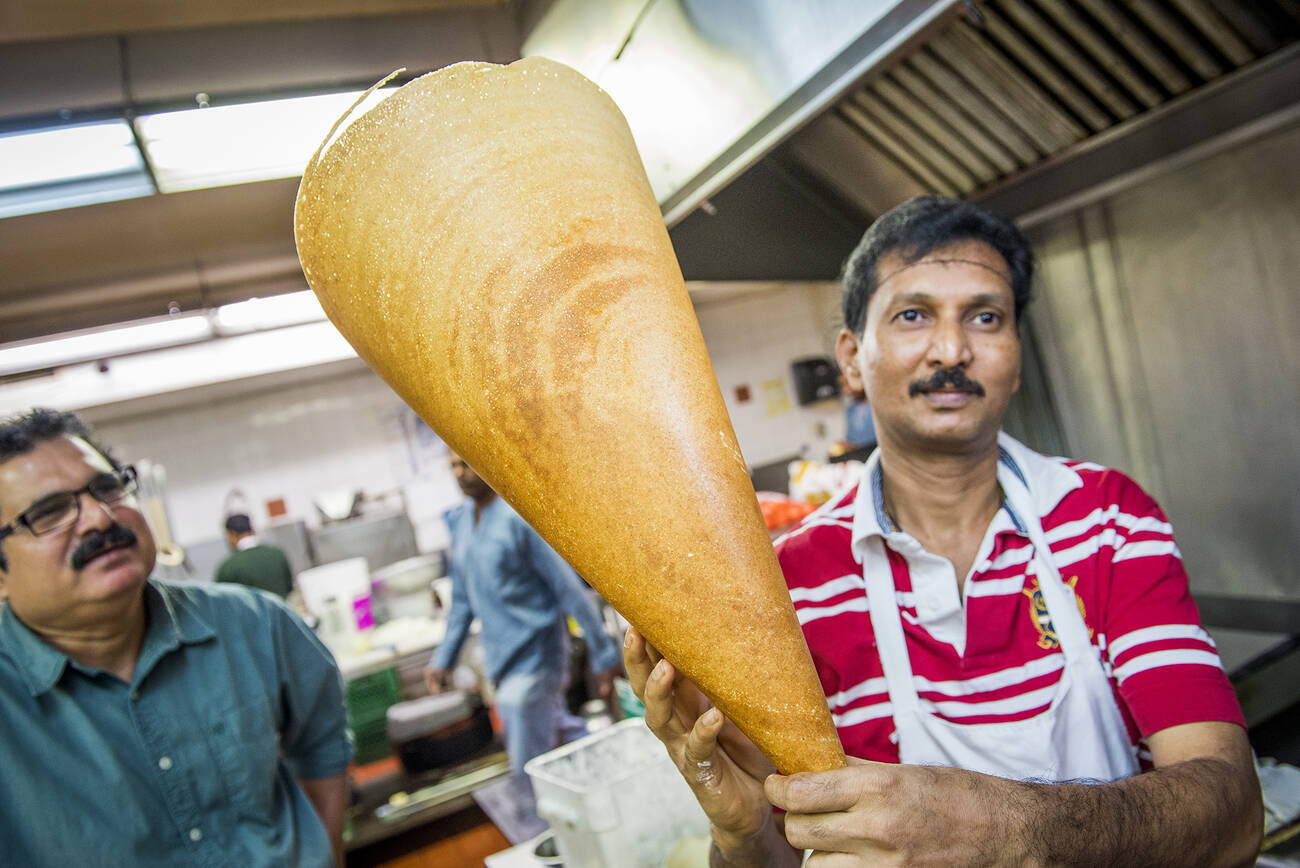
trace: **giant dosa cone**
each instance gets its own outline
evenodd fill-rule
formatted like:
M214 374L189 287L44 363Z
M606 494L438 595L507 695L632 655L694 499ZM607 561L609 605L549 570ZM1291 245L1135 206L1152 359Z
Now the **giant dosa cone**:
M610 97L579 73L552 61L532 57L507 66L461 63L408 82L327 144L305 171L296 205L295 234L304 272L330 318L370 366L602 595L757 744L781 771L820 770L844 765L843 753L759 510L665 226L626 122Z

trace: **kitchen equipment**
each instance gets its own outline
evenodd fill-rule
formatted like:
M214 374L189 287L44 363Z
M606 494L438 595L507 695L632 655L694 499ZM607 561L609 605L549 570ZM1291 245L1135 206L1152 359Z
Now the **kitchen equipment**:
M434 598L433 582L445 574L445 559L441 551L402 560L374 572L371 578L371 583L377 616L387 621L402 617L423 618L435 618L438 606Z
M374 627L371 603L370 574L366 558L352 558L307 569L298 574L296 582L308 611L320 619L319 636L324 643L337 651L354 645L359 633Z
M470 758L492 742L493 732L488 711L477 694L461 690L452 690L442 693L392 705L387 710L388 737L406 772L416 773L453 765Z
M601 868L615 865L627 868L661 868L678 841L685 836L710 834L708 820L672 761L641 718L630 718L533 759L524 766L533 783L538 814L550 822L565 868Z

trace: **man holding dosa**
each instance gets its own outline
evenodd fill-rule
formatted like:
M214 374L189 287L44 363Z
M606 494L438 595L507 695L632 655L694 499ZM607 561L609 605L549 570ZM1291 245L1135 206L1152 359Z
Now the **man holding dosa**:
M813 865L1160 864L1251 865L1263 826L1260 795L1240 710L1209 637L1201 628L1170 526L1158 505L1126 475L1091 463L1043 457L998 431L1020 377L1019 320L1029 296L1033 264L1030 246L1012 224L970 204L923 196L885 214L870 228L845 268L845 315L836 353L849 386L866 390L880 443L857 486L833 499L778 543L778 555L846 754L859 758L844 769L782 776L635 631L628 632L624 659L652 729L666 745L713 822L713 865L798 865L798 850L813 849ZM769 805L785 810L781 824Z

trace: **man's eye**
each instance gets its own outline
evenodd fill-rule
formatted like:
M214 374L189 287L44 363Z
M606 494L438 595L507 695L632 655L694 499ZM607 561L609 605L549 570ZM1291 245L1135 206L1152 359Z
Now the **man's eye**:
M913 309L901 311L898 318L906 322L915 322L919 320L921 316L920 311Z
M991 325L996 324L1001 321L1001 316L991 311L986 311L978 314L976 318L982 324Z
M120 479L116 476L107 474L93 480L88 487L92 496L103 503L111 503L123 498L125 494L125 487Z
M61 516L74 506L74 501L70 495L59 495L34 504L25 513L25 518L29 524L39 524L45 521Z

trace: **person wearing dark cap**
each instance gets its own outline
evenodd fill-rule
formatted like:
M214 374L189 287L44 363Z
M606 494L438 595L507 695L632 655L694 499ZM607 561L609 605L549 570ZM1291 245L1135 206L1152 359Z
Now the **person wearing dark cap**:
M263 542L254 534L250 518L244 514L233 514L227 518L224 525L228 542L232 552L219 566L216 573L216 581L241 584L270 592L284 599L293 589L293 575L287 558L282 550L277 547Z

